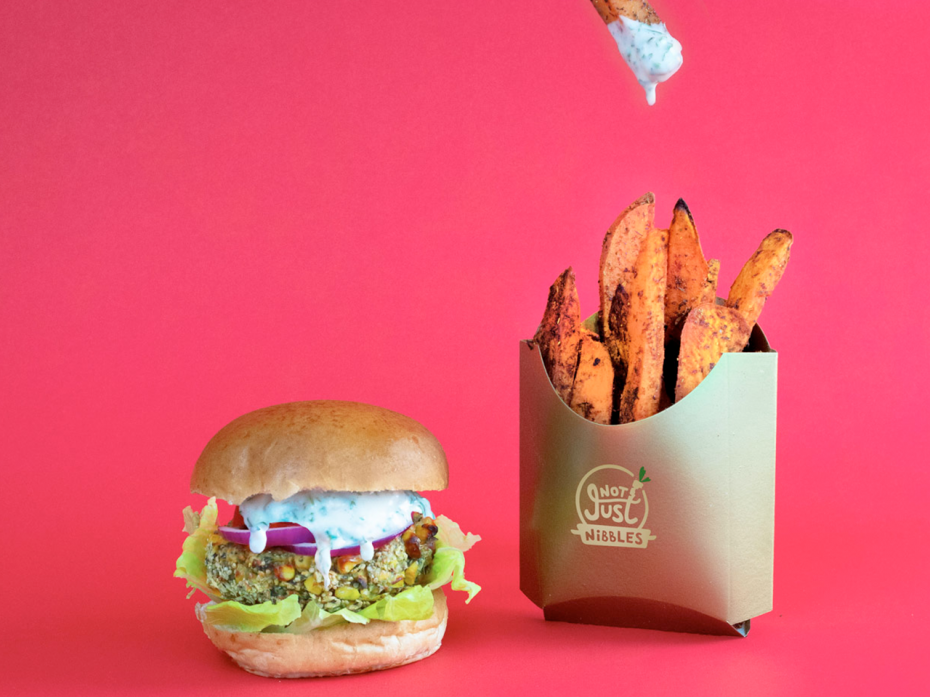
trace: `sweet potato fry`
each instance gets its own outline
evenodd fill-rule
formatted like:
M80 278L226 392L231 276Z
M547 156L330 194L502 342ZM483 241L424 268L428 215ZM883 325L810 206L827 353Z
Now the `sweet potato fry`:
M566 403L570 401L572 385L577 367L581 336L580 327L580 308L573 269L569 267L556 280L550 288L547 304L541 323L533 340L538 344L549 376L555 388Z
M668 231L652 228L648 232L635 266L633 277L628 289L617 290L623 298L629 300L629 308L625 315L625 330L616 326L629 348L629 364L618 410L620 423L644 419L658 412L660 404L664 357L664 314L668 261Z
M725 352L740 352L748 341L751 327L740 313L732 308L707 303L696 306L689 314L682 329L677 381L675 391L676 402L681 400L695 388L710 372Z
M644 0L592 0L593 5L606 23L617 20L620 15L645 23L654 24L661 22L657 14L650 4Z
M652 229L654 216L654 195L650 192L633 203L616 219L607 232L603 241L599 271L600 317L602 338L617 369L625 371L628 360L628 346L618 341L611 331L610 318L615 294L618 287L629 288L642 243L648 231Z
M702 251L698 234L694 224L692 215L683 199L679 199L674 208L673 217L669 230L668 251L668 284L665 301L666 340L680 336L681 326L690 309L700 302L708 281L709 267Z
M580 353L577 370L575 374L570 403L570 407L578 414L596 423L609 424L613 405L613 392L614 370L607 350L596 334L583 331L580 348Z
M717 283L719 275L720 263L719 259L712 259L708 261L708 273L703 287L701 296L697 304L708 303L715 304L717 296Z
M790 232L783 230L775 230L764 238L759 247L743 267L730 289L726 305L741 313L751 329L755 325L767 299L771 294L782 277L789 259L793 238Z

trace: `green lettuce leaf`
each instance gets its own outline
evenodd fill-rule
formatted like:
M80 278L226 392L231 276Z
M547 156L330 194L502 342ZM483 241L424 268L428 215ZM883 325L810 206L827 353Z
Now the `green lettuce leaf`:
M393 621L426 619L432 616L434 602L432 591L429 587L415 585L408 588L396 595L383 598L377 602L358 611L361 616L374 620Z
M211 497L207 502L200 514L195 513L190 506L184 509L185 529L189 536L183 541L182 552L176 563L176 569L173 575L185 579L188 587L194 589L188 594L189 598L196 590L200 590L213 600L217 601L221 599L214 589L207 584L206 575L205 559L207 542L209 538L217 529L217 517L218 513L215 497Z
M474 544L481 540L480 536L470 533L464 533L459 525L445 516L441 515L435 518L439 531L437 534L437 546L444 546L457 548L462 552L466 552L474 546Z
M318 603L314 601L309 601L304 608L299 617L286 627L280 630L274 629L265 631L282 631L288 633L304 633L347 622L352 623L367 624L369 619L347 609L341 609L334 612L328 612Z
M356 612L345 609L329 612L315 601L309 601L301 612L297 595L293 595L276 604L270 601L259 605L244 605L236 601L209 603L201 606L200 615L202 620L225 631L240 631L276 633L304 633L344 623L366 624L373 620L390 621L429 619L433 611L433 599L432 590L425 586L411 586L398 595L387 597Z
M462 551L454 547L438 547L434 554L430 574L427 580L428 588L433 589L438 588L448 583L453 590L467 592L466 604L470 602L477 593L481 590L480 586L465 579L464 574L465 560Z
M301 617L301 610L298 595L290 595L280 602L268 601L255 605L246 605L233 601L207 604L202 607L203 618L210 624L226 631L259 632L269 627L285 627Z

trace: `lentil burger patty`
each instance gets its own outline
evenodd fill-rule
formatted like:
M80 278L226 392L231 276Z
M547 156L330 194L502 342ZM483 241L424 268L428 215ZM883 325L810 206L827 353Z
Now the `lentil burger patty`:
M251 605L280 600L290 595L297 595L302 606L312 599L330 612L343 608L357 611L387 596L399 593L406 587L423 581L428 573L433 556L437 527L432 519L415 514L414 523L403 533L375 551L372 559L367 562L357 555L334 557L330 572L328 589L313 557L297 555L279 548L270 547L257 554L251 552L247 546L232 543L217 535L208 542L206 552L207 582L220 592L224 600L232 600Z

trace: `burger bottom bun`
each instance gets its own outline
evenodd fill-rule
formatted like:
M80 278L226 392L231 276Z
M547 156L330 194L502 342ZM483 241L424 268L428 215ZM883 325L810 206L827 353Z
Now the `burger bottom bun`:
M346 623L302 634L247 632L228 632L204 623L204 631L214 644L248 672L265 677L292 678L333 676L387 669L418 661L431 655L439 649L446 627L448 614L445 596L440 588L433 591L434 611L429 619L414 621L372 621L366 625Z

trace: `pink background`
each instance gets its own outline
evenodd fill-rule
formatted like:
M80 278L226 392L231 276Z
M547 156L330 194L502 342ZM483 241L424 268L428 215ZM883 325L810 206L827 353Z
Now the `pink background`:
M685 64L649 107L588 0L454 3L158 2L3 3L0 8L0 360L4 554L0 689L4 694L111 692L233 694L370 691L386 694L569 693L852 694L881 689L908 695L928 686L928 364L926 191L930 181L927 79L930 10L924 2L899 2L884 16L876 2L655 2L684 51ZM584 313L596 310L596 271L602 232L620 210L648 189L656 192L659 224L667 224L677 196L687 199L725 289L764 234L779 226L795 233L793 261L761 321L780 356L775 611L757 619L745 640L550 623L517 589L517 348L537 326L551 280L570 263L577 271ZM193 462L212 433L237 414L274 402L318 398L356 399L390 407L419 419L442 439L452 466L452 488L432 497L435 507L486 538L469 556L469 575L486 589L469 607L454 596L447 640L438 655L415 666L355 678L281 684L241 673L204 638L173 567L181 542L181 507L204 500L186 492Z

